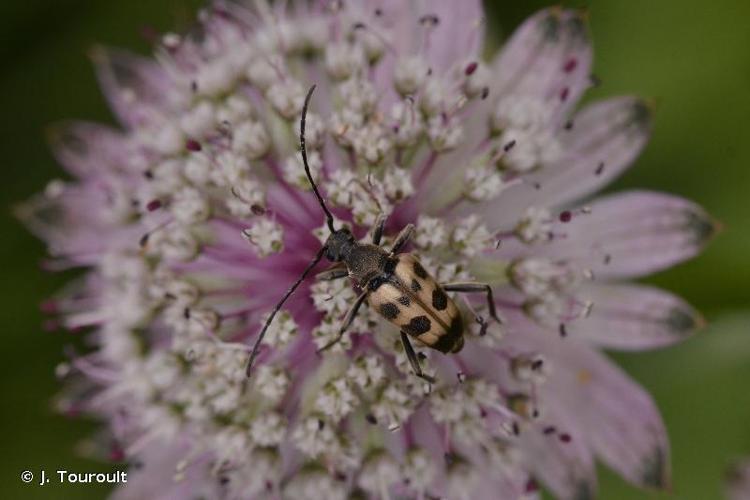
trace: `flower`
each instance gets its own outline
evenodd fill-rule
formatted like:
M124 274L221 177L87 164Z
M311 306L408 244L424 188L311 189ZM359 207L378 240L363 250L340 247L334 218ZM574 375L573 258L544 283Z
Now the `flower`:
M55 181L18 211L23 219L49 245L48 269L82 268L86 272L45 306L66 328L89 331L93 348L57 368L69 381L58 405L68 413L90 412L109 422L109 434L98 443L133 463L129 482L114 493L118 498L201 496L239 498L348 498L356 493L369 498L534 498L541 482L559 498L590 498L596 491L595 460L601 460L633 484L659 489L669 487L669 450L665 428L651 398L601 354L600 349L643 350L683 341L702 324L698 313L669 292L627 282L695 256L712 235L716 224L699 206L674 196L644 191L615 194L580 203L631 165L649 139L653 108L635 96L615 98L577 108L578 99L591 85L591 48L584 14L552 7L529 17L491 61L482 60L483 17L480 2L384 2L252 3L216 2L202 11L192 33L162 35L152 59L99 48L93 53L101 84L120 123L118 127L72 122L54 133L55 152L71 177ZM304 95L313 82L318 88L307 122L306 138L312 174L336 214L336 228L347 223L362 241L377 218L387 214L386 247L408 222L417 225L410 249L437 280L491 283L503 323L490 322L484 297L455 297L467 325L464 349L452 356L420 348L422 368L436 383L414 377L395 328L371 310L362 310L341 342L323 353L357 294L347 281L305 281L272 324L250 380L244 378L249 348L274 305L317 252L328 231L302 168L298 138Z

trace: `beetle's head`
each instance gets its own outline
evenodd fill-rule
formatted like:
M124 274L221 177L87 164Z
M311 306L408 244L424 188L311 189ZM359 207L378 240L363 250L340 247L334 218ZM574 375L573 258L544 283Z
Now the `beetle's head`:
M355 238L349 229L345 227L332 232L325 243L326 249L326 257L329 261L336 262L340 262L347 258L355 244Z

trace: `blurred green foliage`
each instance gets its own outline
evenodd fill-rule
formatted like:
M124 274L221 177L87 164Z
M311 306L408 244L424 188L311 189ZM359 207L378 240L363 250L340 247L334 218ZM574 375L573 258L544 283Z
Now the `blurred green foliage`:
M681 294L706 313L712 325L689 343L664 351L614 357L653 394L663 412L673 443L674 486L671 498L703 500L720 497L722 472L728 460L750 450L750 409L746 385L750 377L750 317L729 313L750 306L750 267L747 256L750 245L750 125L750 3L745 0L594 0L566 4L589 9L596 53L595 72L605 83L588 98L630 93L656 98L658 109L653 140L639 161L613 188L643 187L676 193L698 201L724 223L725 230L701 257L649 280ZM44 248L11 217L10 206L42 188L48 179L61 175L44 141L44 126L68 118L111 121L85 54L97 42L146 52L148 44L139 34L147 25L160 30L184 28L201 2L194 0L4 0L0 5L0 93L2 166L0 200L0 254L3 264L1 318L5 358L0 367L0 392L3 396L0 498L102 498L107 489L89 486L45 487L22 483L18 475L25 469L104 471L111 467L77 456L75 445L97 427L91 422L65 419L52 413L51 402L58 386L51 372L65 346L76 340L67 334L42 332L37 303L57 290L68 277L41 273L38 267ZM488 1L488 26L499 41L544 1ZM666 498L670 495L637 492L610 473L602 471L602 499Z

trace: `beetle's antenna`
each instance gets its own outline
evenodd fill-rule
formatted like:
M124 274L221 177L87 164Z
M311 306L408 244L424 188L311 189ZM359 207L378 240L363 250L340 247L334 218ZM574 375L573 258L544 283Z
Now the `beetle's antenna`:
M276 314L285 302L302 282L311 270L321 259L327 249L327 246L322 246L312 261L310 262L296 282L288 289L280 301L275 306L265 323L253 347L246 369L246 376L250 376L253 363L257 355L261 343L266 333Z
M327 225L332 233L335 232L333 221L333 216L327 207L312 177L309 166L307 156L305 140L305 131L306 117L310 100L317 85L313 85L307 93L302 111L300 126L300 137L301 153L306 174L316 196L325 213Z

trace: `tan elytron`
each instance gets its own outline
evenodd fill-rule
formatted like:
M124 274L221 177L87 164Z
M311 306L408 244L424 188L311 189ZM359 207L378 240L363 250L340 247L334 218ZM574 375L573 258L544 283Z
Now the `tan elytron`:
M370 292L368 299L370 307L411 337L423 345L447 353L460 351L463 346L463 335L464 326L460 311L453 301L442 288L426 271L413 254L403 253L391 258L397 261L392 276Z

